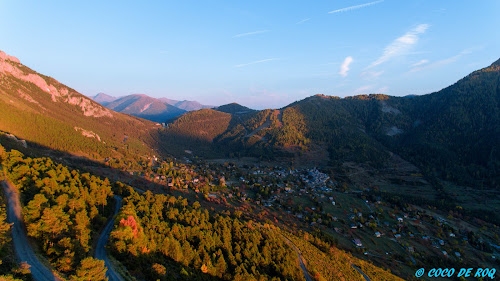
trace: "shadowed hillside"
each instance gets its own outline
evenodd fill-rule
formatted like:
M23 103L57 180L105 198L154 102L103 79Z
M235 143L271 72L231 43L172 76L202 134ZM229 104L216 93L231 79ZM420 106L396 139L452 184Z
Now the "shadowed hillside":
M158 126L150 121L115 112L104 107L85 96L51 78L38 73L23 65L15 58L0 52L0 115L0 130L13 134L19 138L29 140L56 149L97 159L112 156L118 157L129 154L149 154L154 153L153 149L156 145Z
M206 126L219 128L210 134L210 140L214 143L213 147L241 154L259 154L268 156L277 151L286 151L300 154L319 149L328 154L332 165L338 165L347 161L369 163L375 167L381 167L389 158L391 151L400 154L406 159L418 165L429 176L443 179L466 185L497 186L500 181L500 112L500 66L498 61L488 67L474 72L453 85L434 93L422 96L396 97L378 94L349 97L342 99L337 97L318 95L293 103L282 109L247 112L246 108L236 104L221 106L217 110L231 113L233 117L230 125L225 130L212 124L200 114L190 113L186 115L190 122L198 122L196 118L201 118ZM188 123L174 123L177 131L190 131L189 137L200 138L200 130L191 131ZM241 110L247 113L239 117Z
M214 109L218 111L234 114L244 114L254 112L255 110L249 108L236 103L231 103L229 104L224 105L214 108Z

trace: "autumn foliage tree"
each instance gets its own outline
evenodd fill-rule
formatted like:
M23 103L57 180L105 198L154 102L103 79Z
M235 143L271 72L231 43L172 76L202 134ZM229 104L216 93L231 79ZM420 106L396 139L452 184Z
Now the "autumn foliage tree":
M113 195L109 181L100 179L87 173L81 173L77 170L70 170L65 166L55 163L49 158L34 158L26 157L19 151L13 150L4 154L2 165L8 176L20 190L23 207L23 214L28 234L38 242L42 250L56 269L62 272L73 273L75 269L91 252L91 237L104 223L109 212L107 206Z
M110 245L117 258L130 270L145 273L146 279L157 280L253 280L300 280L302 276L296 262L297 256L293 249L275 232L257 223L219 214L211 214L199 204L191 204L184 198L152 193L148 191L141 195L130 189L129 194L124 200L124 205L115 221L115 227L110 236ZM163 266L169 274L163 275Z

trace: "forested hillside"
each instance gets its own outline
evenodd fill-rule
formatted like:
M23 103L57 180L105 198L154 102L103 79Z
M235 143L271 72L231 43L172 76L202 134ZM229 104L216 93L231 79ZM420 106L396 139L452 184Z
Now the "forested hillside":
M6 199L3 195L3 188L0 188L0 280L12 281L31 280L31 276L30 272L26 266L26 264L20 264L16 259L12 243L12 224L7 222L7 210L5 205ZM4 148L0 145L0 162L6 154ZM3 171L0 171L0 181L4 181L4 175Z
M146 192L140 195L131 187L118 182L112 183L89 174L80 172L55 163L49 158L30 158L15 150L7 152L0 146L3 169L20 191L24 218L28 235L35 241L40 252L63 277L72 280L104 280L104 262L92 258L93 241L112 212L112 197L115 193L123 197L124 204L115 220L114 228L110 235L110 248L112 253L130 274L138 279L155 280L303 280L304 276L297 262L297 254L287 236L301 249L310 264L309 270L316 280L326 280L333 276L350 280L361 280L361 275L351 267L350 262L360 266L374 278L398 279L389 273L351 256L316 238L313 242L322 247L318 248L270 223L253 221L249 215L237 210L220 212L210 211L197 202L190 202L184 197ZM27 270L11 261L0 267L11 271L11 276L28 280ZM10 238L9 225L4 224L3 211L0 207L0 250L5 251L4 245ZM319 264L335 269L334 275L319 267Z
M209 109L204 109L195 111L182 115L167 125L167 127L161 134L161 140L166 145L169 152L183 155L185 150L194 151L198 154L201 152L204 156L210 156L215 157L221 154L213 149L213 145L214 138L226 131L231 126L232 118L230 114Z
M56 164L49 158L32 158L26 157L16 149L3 155L2 167L6 174L13 182L21 194L21 203L24 207L22 211L28 235L36 241L37 245L56 270L74 279L84 276L94 276L95 280L103 280L105 270L104 263L96 261L92 258L92 239L105 223L110 210L113 193L109 181L100 179L87 173L83 174L76 170L71 170L64 166Z
M296 265L296 254L278 235L259 223L239 219L241 212L232 216L209 214L208 210L201 208L198 202L189 204L187 199L149 193L140 195L129 189L130 195L125 198L125 204L116 220L115 229L111 234L113 251L129 270L150 280L208 280L212 279L233 280L247 280L252 277L261 280L301 280L302 273Z
M256 111L245 106L243 106L237 103L229 103L231 104L227 104L213 108L214 109L218 111L234 114L244 114L253 112Z
M498 61L489 67L476 71L454 84L442 90L428 95L405 97L395 97L379 94L365 95L343 98L321 95L313 96L291 104L279 110L265 110L242 115L234 114L234 110L229 110L232 114L230 126L224 126L211 132L210 139L214 141L212 148L228 155L247 155L271 157L282 151L305 153L318 147L324 147L329 156L331 165L336 166L348 161L367 163L376 168L384 166L391 152L399 154L422 169L427 176L448 180L458 184L465 185L492 187L497 186L500 181L500 69ZM200 113L192 112L182 117L191 123L174 122L175 131L189 138L200 138L198 134L199 130L192 130L192 124L201 124L199 120L203 119L204 126L220 126L206 119Z
M500 67L497 62L489 67L474 72L453 85L433 94L398 101L402 109L408 108L413 125L397 139L394 146L396 150L422 167L427 171L445 179L467 185L486 186L494 187L499 185L500 181Z
M50 148L85 156L94 159L102 159L110 156L121 157L125 155L152 154L159 141L157 137L158 126L152 122L112 111L102 106L52 78L38 73L23 65L15 58L0 52L0 115L0 130L14 135L21 139L33 142Z
M221 106L220 111L207 109L187 113L171 122L166 129L145 120L114 112L103 107L53 79L39 74L23 65L16 59L1 52L0 61L0 112L4 114L0 121L0 130L43 146L95 159L114 158L153 154L184 154L186 150L196 155L212 157L237 156L254 156L271 159L277 156L296 156L314 150L329 156L330 166L338 166L347 161L370 164L374 168L384 167L391 152L395 152L416 165L428 176L451 181L457 184L490 187L499 185L500 168L499 65L498 61L489 67L476 71L453 85L438 92L422 96L404 97L393 97L382 95L357 96L342 99L330 96L318 95L293 103L286 107L278 110L253 111L236 104Z
M113 252L133 275L150 280L304 280L304 276L297 263L297 252L292 248L292 243L298 247L308 262L308 270L316 280L363 280L363 276L352 267L351 263L361 266L375 280L402 280L388 272L356 258L314 237L314 243L320 245L321 249L313 245L302 237L299 238L271 224L253 221L240 211L222 214L215 214L202 207L198 202L190 203L184 198L147 192L141 195L135 192L132 188L122 184L117 184L124 198L125 204L115 222L115 228L111 235Z

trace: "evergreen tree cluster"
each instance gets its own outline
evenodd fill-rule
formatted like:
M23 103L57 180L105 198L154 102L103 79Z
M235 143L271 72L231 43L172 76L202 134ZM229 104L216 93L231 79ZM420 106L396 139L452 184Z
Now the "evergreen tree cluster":
M210 213L197 202L190 205L185 198L152 193L148 191L142 196L130 189L130 195L124 199L125 203L115 222L115 228L111 235L111 246L116 256L131 272L142 273L144 278L152 280L209 280L213 279L232 280L301 280L302 273L297 266L297 255L283 240L280 235L264 225L230 216Z
M26 226L28 235L36 241L53 266L62 273L74 273L76 268L81 268L75 273L82 275L81 270L96 262L88 259L92 252L92 238L104 224L110 212L109 204L113 194L109 181L100 179L87 173L81 173L77 170L72 170L62 165L54 163L50 158L32 158L26 157L20 152L12 149L4 158L2 165L8 176L18 188L21 194L22 211ZM97 268L103 269L105 264Z

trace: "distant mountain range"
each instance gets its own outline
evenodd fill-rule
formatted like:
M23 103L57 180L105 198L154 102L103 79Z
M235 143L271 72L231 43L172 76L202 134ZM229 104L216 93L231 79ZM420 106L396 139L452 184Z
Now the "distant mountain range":
M95 96L90 98L99 103L104 106L105 106L110 103L116 100L117 98L103 93L99 93Z
M114 97L104 93L100 93L95 96L90 98L106 107L115 111L128 114L146 119L152 121L162 123L170 119L180 115L188 111L193 111L206 108L211 108L215 106L203 105L196 101L192 101L184 100L182 101L165 98L155 98L142 94L134 94L122 97Z
M21 64L18 60L0 51L0 130L47 147L99 159L103 157L136 154L179 154L190 149L194 155L213 157L242 156L248 155L263 158L287 157L291 160L298 155L312 154L311 158L324 157L330 166L337 166L347 162L363 163L375 167L383 167L392 154L396 154L419 167L425 175L467 186L500 187L500 60L487 67L474 72L452 85L438 92L421 96L395 97L378 94L343 98L319 95L309 97L280 109L255 110L236 104L230 104L211 109L184 111L195 103L152 98L144 95L133 95L116 99L103 94L93 97L108 107L104 107L52 78L40 74ZM174 117L164 129L153 122L127 115L131 114L160 122Z

